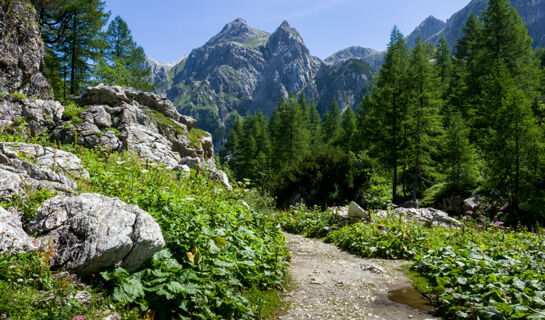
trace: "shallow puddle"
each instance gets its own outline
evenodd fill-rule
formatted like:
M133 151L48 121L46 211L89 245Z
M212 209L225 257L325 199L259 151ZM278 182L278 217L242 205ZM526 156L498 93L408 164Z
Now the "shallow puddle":
M434 309L426 298L422 294L412 287L404 287L404 288L393 290L389 292L389 299L394 302L406 305L410 307L427 313L433 313Z

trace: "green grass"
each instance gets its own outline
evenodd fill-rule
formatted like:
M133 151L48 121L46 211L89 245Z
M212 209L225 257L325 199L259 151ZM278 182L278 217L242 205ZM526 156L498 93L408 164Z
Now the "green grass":
M22 195L16 194L11 197L9 201L0 203L5 209L14 208L21 212L26 220L29 221L33 218L35 213L41 204L48 199L53 197L57 194L46 189L43 189L32 192L30 192L31 186L27 186L27 194L24 198Z
M85 110L85 107L80 107L73 103L69 103L71 104L66 105L63 114L63 120L72 121L70 122L74 125L78 125L82 124L83 121L80 117L82 111Z
M160 112L155 110L143 110L149 117L160 125L162 125L170 128L176 132L178 133L185 134L187 129L178 124L168 117Z
M10 94L16 102L17 101L21 101L29 99L27 98L29 97L25 97L27 96L21 93L15 92Z
M118 129L114 128L107 128L104 130L112 132L117 136L120 136L121 134L121 133Z
M289 274L286 275L281 289L260 290L255 286L244 292L245 297L254 305L256 306L256 315L259 319L266 320L274 320L281 316L286 314L287 310L289 310L290 304L282 295L281 293L293 291L295 286L293 281Z
M423 294L427 295L432 294L433 287L431 282L425 277L416 271L412 269L415 264L407 264L401 266L401 268L409 278L413 287Z
M201 146L201 144L200 139L210 134L208 134L208 133L203 130L197 128L193 128L193 129L189 131L188 135L190 139L190 146L194 148L200 148Z

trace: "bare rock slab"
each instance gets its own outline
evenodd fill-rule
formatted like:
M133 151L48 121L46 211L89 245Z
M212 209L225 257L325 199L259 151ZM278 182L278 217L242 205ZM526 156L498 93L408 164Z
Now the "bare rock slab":
M153 217L143 210L136 206L127 204L116 198L110 198L97 194L82 194L76 197L59 196L46 201L38 210L34 218L29 224L30 233L38 232L38 241L43 244L51 244L55 250L55 255L52 260L53 267L74 271L82 275L95 273L105 268L112 267L123 267L131 271L137 269L142 263L164 247L165 243L159 226Z

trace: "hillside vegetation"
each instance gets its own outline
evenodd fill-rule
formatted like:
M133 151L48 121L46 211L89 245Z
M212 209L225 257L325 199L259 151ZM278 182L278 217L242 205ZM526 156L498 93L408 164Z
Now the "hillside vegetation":
M0 308L0 314L6 314L9 319L39 319L70 318L81 315L88 319L97 319L101 309L108 308L109 302L116 303L118 311L133 305L138 307L130 314L124 314L124 319L138 318L150 311L159 319L248 319L260 316L260 302L268 294L259 290L275 290L280 288L284 280L288 255L279 225L269 213L271 203L254 192L237 187L232 194L219 185L208 180L206 175L193 172L187 177L166 169L162 165L146 163L130 152L112 153L105 150L93 150L73 145L66 145L61 148L79 155L90 174L90 179L78 181L78 193L94 192L120 199L128 203L137 205L151 214L159 224L167 245L134 274L121 268L113 269L90 279L94 293L92 305L84 306L70 299L70 293L75 292L69 280L52 280L58 273L49 271L47 252L18 254L14 256L4 255L0 258L0 287L9 288L11 293L1 297L6 301ZM22 203L16 198L2 205L8 208L14 206L25 213L25 219L30 219L41 203L55 194L42 192ZM2 135L0 141L22 141L14 136ZM243 199L249 203L254 210L244 206ZM58 296L49 303L49 294ZM12 298L23 303L8 303ZM41 144L51 145L46 139Z

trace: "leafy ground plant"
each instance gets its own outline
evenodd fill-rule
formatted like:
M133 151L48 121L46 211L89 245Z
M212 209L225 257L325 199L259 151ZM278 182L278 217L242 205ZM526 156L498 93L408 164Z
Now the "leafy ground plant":
M101 193L137 205L155 217L160 226L167 245L166 249L158 253L139 271L132 274L120 268L101 274L107 283L111 285L114 299L121 302L138 304L142 310L155 310L158 319L245 319L256 318L259 312L254 302L248 300L244 293L253 288L264 290L278 288L282 285L286 271L288 255L280 226L269 214L248 209L241 200L246 192L240 188L231 194L214 182L208 180L207 175L194 173L188 178L181 177L159 165L153 165L142 162L131 153L113 154L78 148L78 152L91 176L90 180L80 183L80 191Z
M83 303L74 298L78 291L86 291L78 288L66 276L50 271L48 260L53 252L41 251L23 253L11 255L7 254L0 255L0 318L5 319L29 320L54 319L101 319L111 312L117 311L123 314L125 319L139 319L139 310L132 308L127 308L120 305L112 306L113 301L101 292L94 290L90 291L91 297L88 303Z

